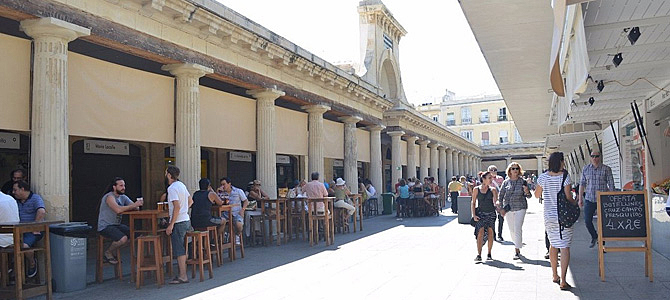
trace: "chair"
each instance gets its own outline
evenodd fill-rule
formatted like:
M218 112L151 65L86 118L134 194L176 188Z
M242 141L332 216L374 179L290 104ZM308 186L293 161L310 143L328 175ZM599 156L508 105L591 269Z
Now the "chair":
M367 217L373 216L374 212L374 215L378 215L378 198L371 198L364 201L364 215Z
M209 226L202 228L195 228L196 231L204 231L208 232L210 238L213 238L214 242L213 245L210 240L208 243L210 246L210 251L213 250L211 254L212 256L216 255L217 259L216 258L217 267L221 267L223 258L222 257L223 252L221 249L221 244L219 240L219 236L217 226Z
M272 208L266 208L265 205L262 208L264 219L268 224L269 229L267 235L271 244L272 240L272 233L273 221L277 221L277 246L281 246L281 240L280 233L284 233L283 234L284 243L286 243L288 238L287 231L287 215L286 217L287 210L285 201L276 201L276 207ZM264 237L265 240L265 234Z
M104 237L98 233L97 236L97 243L96 276L96 280L99 284L103 282L103 268L107 266L115 266L115 277L119 277L119 280L123 280L122 266L121 253L120 248L117 248L115 255L116 255L118 262L117 264L113 264L104 262L104 241L105 237Z
M289 239L293 239L293 234L295 233L297 239L297 234L300 233L304 242L305 238L306 229L305 216L305 198L291 198L287 204L287 213L288 225Z
M350 231L350 224L348 223L349 215L347 210L343 208L334 207L334 229L336 233L343 233L345 232L349 233Z
M204 281L204 265L208 265L209 279L213 278L213 274L211 256L211 249L209 245L209 231L193 231L186 233L184 242L186 250L188 247L188 241L190 237L193 241L192 245L190 258L188 258L186 262L187 266L192 264L192 278L195 278L195 273L196 265L199 267L200 281Z
M139 289L143 282L144 277L143 276L144 272L149 271L156 271L156 282L158 285L162 285L164 281L163 275L162 254L160 236L148 235L150 236L141 236L136 239L138 243L137 252L136 288ZM153 245L153 255L146 257L144 251L146 250L150 250ZM153 258L153 262L149 261L149 259Z
M249 240L250 245L254 246L259 244L266 245L266 240L265 238L266 234L266 230L264 225L265 219L264 214L260 211L253 210L251 211L247 211L246 214L249 214L249 220L248 224L243 225L245 226L249 226L250 233ZM256 230L256 225L257 221L260 225L260 230L261 234L260 238L261 242L257 242Z
M318 225L321 221L324 225L324 238L326 246L331 245L334 241L334 228L333 215L334 209L332 196L327 198L318 198L314 199L310 198L308 203L308 218L310 238L310 247L317 243L318 245L319 239ZM324 212L317 212L316 207L317 202L324 203L325 208Z

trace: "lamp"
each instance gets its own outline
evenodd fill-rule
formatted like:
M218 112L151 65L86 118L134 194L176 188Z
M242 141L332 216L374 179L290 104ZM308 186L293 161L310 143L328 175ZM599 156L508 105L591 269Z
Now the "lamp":
M604 88L604 82L603 80L599 80L597 84L597 88L598 92L602 92L602 91ZM617 66L619 65L615 63Z
M612 61L616 68L617 67L620 65L623 60L622 53L617 53L614 57Z
M588 101L588 102L591 106L593 105L595 101L594 97L590 97Z
M639 38L641 34L639 30L639 27L633 27L628 34L628 38L632 46L633 45L634 45Z

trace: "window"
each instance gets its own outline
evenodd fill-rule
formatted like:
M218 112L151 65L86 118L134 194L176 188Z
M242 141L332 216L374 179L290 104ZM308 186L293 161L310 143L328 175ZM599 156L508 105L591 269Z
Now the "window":
M452 111L451 113L447 113L446 121L446 125L449 126L455 125L455 119L454 114Z
M508 132L505 130L501 130L499 133L499 140L500 144L507 144L509 141L508 136Z
M384 44L385 48L389 49L393 49L393 41L388 35L384 34L383 33Z
M517 128L515 128L515 143L522 143L522 140Z
M473 140L473 130L465 130L461 131L461 136L471 141Z
M462 107L461 110L461 118L462 124L471 124L472 122L471 116L470 109L469 107Z
M489 132L487 131L483 132L482 131L481 140L481 146L490 145L489 134Z
M480 119L480 123L487 123L489 122L489 118L488 109L483 109L481 110Z
M435 122L439 122L439 115L433 115L432 118Z
M503 107L499 109L498 121L507 121L506 108L507 107Z

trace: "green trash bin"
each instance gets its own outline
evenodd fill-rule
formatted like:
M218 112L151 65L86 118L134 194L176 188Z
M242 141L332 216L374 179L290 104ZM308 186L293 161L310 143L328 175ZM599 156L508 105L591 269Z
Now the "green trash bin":
M392 193L384 193L382 194L383 204L383 210L382 215L387 215L392 214L393 208L393 204L394 194Z

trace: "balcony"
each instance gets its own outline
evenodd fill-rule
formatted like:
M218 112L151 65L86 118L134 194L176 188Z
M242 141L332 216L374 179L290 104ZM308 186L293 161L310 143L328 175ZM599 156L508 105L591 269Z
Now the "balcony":
M455 124L455 120L447 120L446 123L447 126L454 126Z
M490 140L481 140L481 146L485 146L490 145Z
M507 116L505 115L499 115L498 117L498 121L507 121Z
M472 124L472 119L470 118L462 118L461 123L462 124Z
M481 122L479 123L489 123L490 121L488 117L480 117L479 121Z

